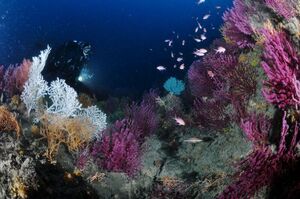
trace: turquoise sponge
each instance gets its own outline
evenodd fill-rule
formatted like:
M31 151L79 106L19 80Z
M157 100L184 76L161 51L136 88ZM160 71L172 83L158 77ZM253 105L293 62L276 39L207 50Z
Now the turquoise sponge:
M185 85L183 81L181 80L179 80L174 77L170 77L164 84L164 86L165 90L166 90L171 93L175 95L180 95L185 89Z

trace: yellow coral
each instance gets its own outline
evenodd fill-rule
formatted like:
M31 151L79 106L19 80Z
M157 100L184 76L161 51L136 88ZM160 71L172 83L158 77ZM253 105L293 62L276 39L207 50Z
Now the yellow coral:
M31 133L35 135L38 135L40 130L38 126L36 125L32 125L31 128Z
M241 53L238 59L239 63L246 63L248 59L248 56L247 55L242 53L242 55Z
M20 105L21 101L20 96L18 95L14 95L11 99L10 106L13 107L18 107Z
M27 197L27 188L21 180L17 177L13 180L13 183L11 189L12 194L14 198L19 198L26 199Z
M16 117L3 106L1 106L0 109L0 131L5 132L16 132L18 137L22 134L21 133L20 127L16 119Z
M91 124L89 120L78 118L65 118L57 116L51 115L43 115L41 122L42 123L40 132L42 136L46 137L48 144L48 148L45 155L46 155L52 163L57 154L60 144L64 143L67 147L69 151L73 151L74 152L79 150L85 144L91 140L92 134L95 130Z

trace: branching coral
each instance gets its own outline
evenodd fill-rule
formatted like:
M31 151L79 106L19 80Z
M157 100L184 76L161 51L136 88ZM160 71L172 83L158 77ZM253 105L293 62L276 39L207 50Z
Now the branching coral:
M225 23L223 27L223 34L225 38L226 39L240 47L240 48L251 47L254 45L254 41L251 36L253 34L253 30L250 24L248 17L248 15L251 10L249 6L242 0L235 0L234 3L234 7L230 10L224 14L223 19Z
M28 79L29 77L29 72L32 62L29 60L24 59L22 63L20 65L16 66L9 66L4 75L4 80L3 78L4 84L3 82L4 87L4 91L6 92L9 97L11 97L14 95L20 95L22 92L24 88L23 87Z
M76 152L80 150L84 145L90 141L95 130L89 121L85 119L77 118L70 118L60 117L56 115L43 115L41 122L41 127L40 134L46 138L48 143L48 147L47 151L45 155L52 161L53 161L56 155L61 144L65 144L71 152Z
M43 79L43 77L41 73L45 66L46 62L47 59L51 49L48 45L47 50L41 51L39 57L32 57L33 61L31 67L29 71L29 77L24 86L24 89L21 96L22 101L25 103L27 109L28 115L29 115L32 110L36 110L39 109L39 100L46 95L48 88L47 82Z
M289 40L284 32L278 32L264 29L262 32L265 38L265 46L263 56L263 60L261 64L265 72L268 77L268 81L265 82L265 86L263 90L263 93L267 101L281 108L284 108L288 106L297 106L300 101L300 83L296 76L300 61L296 51Z
M288 165L292 164L296 157L296 141L298 133L298 126L297 122L292 129L287 123L286 119L286 113L284 113L282 120L282 124L280 140L277 151L273 151L269 146L263 143L257 145L254 149L240 164L240 170L238 173L238 180L228 187L222 194L219 198L250 198L259 190L263 187L271 184L273 179L278 176L286 172L285 168L288 168ZM289 131L292 133L292 138L289 142L287 138ZM246 128L248 134L250 129ZM253 138L250 136L251 140Z
M127 121L123 120L124 121L117 121L112 128L108 130L111 133L106 133L103 137L101 143L96 142L92 150L91 154L101 167L107 170L111 171L120 172L124 172L130 176L134 176L140 168L141 164L141 154L140 145L136 138L136 132L134 132Z
M286 19L288 20L293 17L295 16L295 12L292 6L293 6L291 1L287 0L265 0L266 5L271 8L277 13L282 16Z
M65 83L65 80L58 79L51 82L50 87L48 84L43 78L41 74L43 70L48 56L50 52L51 48L48 46L46 50L42 51L39 57L33 57L33 62L29 74L29 78L25 85L24 90L21 97L26 106L28 111L28 116L33 109L36 114L36 120L38 121L46 118L40 118L45 114L56 115L56 117L52 117L47 119L55 119L59 118L68 120L71 116L79 120L89 120L90 125L94 128L94 135L101 135L97 133L103 130L106 126L106 115L95 106L85 108L81 108L81 105L78 100L78 95L76 91L71 87ZM48 103L41 103L41 99L46 96L49 98ZM57 121L52 121L50 122L54 123Z
M209 97L213 95L213 92L217 87L214 82L212 78L210 77L208 72L212 70L207 66L203 64L199 61L195 61L190 68L188 72L189 87L193 96L198 98L205 97Z
M156 112L156 101L157 95L155 91L150 91L149 93L145 94L141 103L140 104L134 103L128 107L125 114L125 118L121 121L116 121L113 126L107 129L103 132L103 136L101 140L97 140L90 151L84 151L78 162L80 167L84 165L87 156L91 155L98 165L106 170L118 172L125 172L128 176L132 177L138 172L141 167L142 146L146 138L152 134L156 129L158 125L158 120Z
M46 111L51 114L58 114L64 117L76 116L75 115L76 111L81 109L81 105L77 99L78 97L77 92L71 87L65 83L65 80L57 79L56 81L52 81L47 93L48 94L50 99L51 99L52 104L48 107Z
M156 96L157 96L155 92L151 92L149 93L144 96L142 101L139 105L135 103L128 107L126 111L125 116L126 120L130 121L131 125L131 129L135 131L135 135L140 144L144 142L146 137L150 136L156 130L158 126L158 117L156 111L156 99L155 101Z
M197 124L201 127L209 128L220 129L224 128L228 123L229 119L230 121L229 115L226 114L225 111L226 104L222 103L221 101L217 101L213 99L207 100L196 99L194 102L194 108L193 112L194 118Z
M259 145L264 144L266 144L268 141L269 129L270 131L271 124L270 120L266 118L267 117L262 114L255 114L253 113L247 118L242 119L241 123L241 127L249 140Z
M1 106L0 109L0 131L3 132L9 132L13 131L17 133L17 136L20 136L21 132L20 127L14 115L5 108L6 107Z

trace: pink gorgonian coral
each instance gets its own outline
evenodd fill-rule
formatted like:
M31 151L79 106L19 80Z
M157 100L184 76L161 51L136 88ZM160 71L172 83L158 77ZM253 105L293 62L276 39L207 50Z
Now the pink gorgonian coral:
M191 92L193 96L198 98L205 97L210 97L212 96L215 89L217 88L214 81L209 75L212 69L209 66L205 65L199 61L195 61L191 66L189 70L188 71L188 77L189 85Z
M2 86L2 91L4 91L8 97L12 97L13 95L20 94L22 93L24 84L28 80L29 70L32 64L30 60L28 60L24 59L22 63L19 65L13 66L15 65L10 65L5 71L2 67L0 73L0 77L2 77L1 88Z
M264 47L263 58L261 64L268 78L268 80L264 83L263 94L267 101L283 109L287 106L297 106L300 102L300 83L297 77L297 71L299 67L299 57L296 51L291 42L287 37L287 35L283 32L277 32L265 29L261 32L265 38Z
M248 139L254 143L255 144L260 144L258 145L265 144L266 144L268 140L269 131L271 126L271 124L270 120L266 118L267 117L262 114L256 114L252 113L248 118L243 118L241 121L241 127L243 130Z
M127 121L123 120L121 121L116 121L113 127L106 132L103 136L102 140L95 143L92 149L91 155L96 161L98 165L105 169L109 171L120 172L125 172L128 176L133 177L139 171L141 164L141 152L139 143L137 140L135 134L137 133L132 131L130 126Z
M0 93L2 93L4 89L4 83L3 78L5 73L5 69L3 65L1 65L0 68L0 79L1 77L2 81L0 81Z
M225 23L223 29L223 33L226 39L235 44L240 48L251 47L254 45L254 41L252 37L251 36L253 33L253 29L252 29L248 15L251 11L250 7L246 5L245 1L241 0L234 0L233 4L234 4L233 8L232 8L228 11L224 13L223 19Z
M149 136L154 133L154 132L158 127L158 116L156 112L156 100L157 94L153 91L148 92L150 93L145 94L141 103L140 104L134 103L130 106L128 106L126 111L125 112L125 117L127 121L130 121L131 125L131 131L132 129L135 133L136 138L139 142L141 145L145 140L145 138Z
M288 0L265 0L266 5L272 9L278 14L288 20L293 17L295 16L295 12L292 6L292 2L291 2Z
M239 178L234 183L227 187L224 191L219 197L223 199L240 198L252 198L256 192L262 188L271 184L275 178L284 174L285 174L287 168L295 161L296 155L296 148L298 132L298 125L296 122L295 126L289 126L287 122L287 114L288 113L284 112L282 120L282 126L281 130L280 141L276 151L272 150L272 148L266 144L262 142L254 147L253 151L240 162L239 171L236 175ZM259 129L248 126L251 124L247 123L245 127L246 133L249 139L253 140L253 135L259 139L256 132L250 132L251 129L255 131ZM292 133L291 139L287 139L288 133Z
M204 99L206 100L200 99L195 99L194 101L193 112L193 116L195 120L197 125L201 127L208 128L221 129L227 126L230 120L230 119L229 115L225 113L226 104L224 104L224 102L219 100L217 101L214 99Z

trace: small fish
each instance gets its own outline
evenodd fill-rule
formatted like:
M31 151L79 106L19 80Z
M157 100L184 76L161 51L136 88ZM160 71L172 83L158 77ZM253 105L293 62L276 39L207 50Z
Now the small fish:
M176 63L173 67L174 68L176 68L177 67Z
M201 39L195 38L193 39L198 43L202 41Z
M191 143L195 144L196 143L202 142L203 140L198 138L192 137L194 138L191 138L184 140L184 142Z
M195 53L194 51L194 55L199 56L200 57L206 55L204 53L200 53L196 51Z
M208 99L208 97L204 97L206 96L202 97L202 99L205 103Z
M185 44L185 40L182 41L182 46L186 45Z
M199 27L196 27L194 32L197 33L199 29Z
M183 56L183 53L181 52L179 52L179 55Z
M207 53L208 51L206 49L202 48L198 50L200 51L198 52L203 53Z
M221 6L216 6L216 9L221 9Z
M207 73L209 77L214 78L215 75L212 71L208 70Z
M179 39L179 35L177 34L176 38Z
M182 118L178 117L175 116L174 119L179 126L184 126L185 124L185 122Z
M157 70L162 71L166 70L167 69L163 66L157 66Z
M205 0L198 0L197 4L200 5L200 4L205 2Z
M224 53L226 50L224 47L220 46L216 49L215 48L216 53Z
M180 70L184 70L185 66L185 64L183 62L179 67Z
M210 16L210 14L205 14L207 15L204 15L202 19L205 20L209 18Z
M172 40L168 42L168 45L169 47L172 46L173 41Z
M195 49L197 50L193 53L196 55L199 56L204 56L205 54L206 52L207 54L207 50L202 48L203 49Z
M177 60L177 62L181 62L183 59L184 58L178 57Z
M203 33L200 37L202 41L203 41L207 39L205 35Z
M205 27L203 30L203 32L205 32L206 34L207 31Z
M171 58L174 58L174 54L175 53L171 52Z
M203 29L202 28L201 24L197 21L197 22L199 29Z

